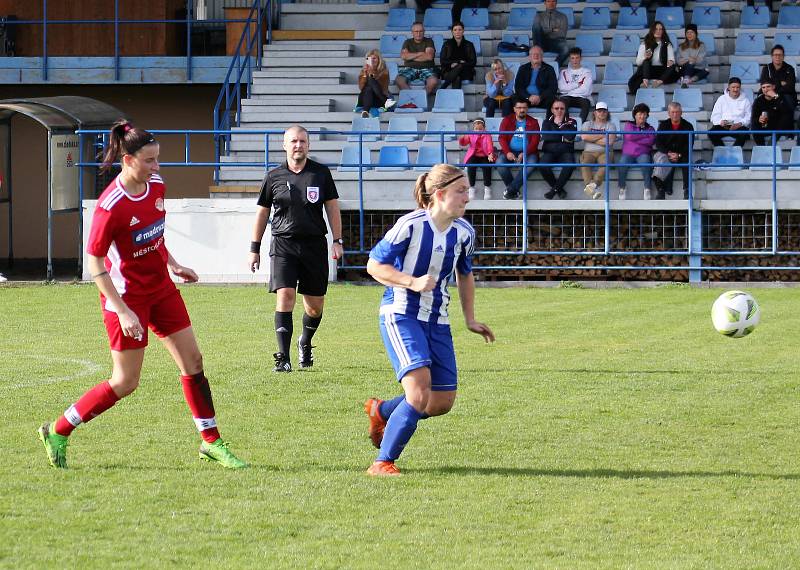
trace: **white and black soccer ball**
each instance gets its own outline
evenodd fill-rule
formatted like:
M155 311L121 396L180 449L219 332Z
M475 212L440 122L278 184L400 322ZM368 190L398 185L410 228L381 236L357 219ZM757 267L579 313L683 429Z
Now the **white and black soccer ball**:
M758 303L749 293L742 291L727 291L718 297L712 307L712 320L714 328L723 335L735 338L739 338L750 334L760 322L760 309Z

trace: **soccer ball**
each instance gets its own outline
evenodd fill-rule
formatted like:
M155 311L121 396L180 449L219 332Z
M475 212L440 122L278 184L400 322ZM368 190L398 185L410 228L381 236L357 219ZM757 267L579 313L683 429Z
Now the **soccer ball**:
M758 324L760 320L760 309L757 302L749 293L741 291L727 291L718 297L712 307L712 320L714 328L720 333L730 337L739 338L750 334Z

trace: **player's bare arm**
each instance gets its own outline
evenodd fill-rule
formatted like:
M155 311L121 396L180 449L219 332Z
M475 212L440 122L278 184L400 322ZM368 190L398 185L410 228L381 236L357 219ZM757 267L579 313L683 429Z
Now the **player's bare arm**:
M269 218L270 209L258 205L256 215L256 219L251 242L260 244L263 238ZM260 253L253 252L251 251L249 258L249 264L251 272L254 272L260 268Z
M471 331L482 336L488 344L495 341L495 335L488 325L475 320L474 313L475 285L473 272L465 275L456 272L456 278L460 301L467 328Z
M428 274L418 277L399 271L393 265L379 263L371 258L367 264L367 271L375 280L384 285L392 287L400 287L410 289L416 292L424 292L431 291L436 285L436 278Z
M336 240L342 239L342 228L340 207L337 199L324 201L325 212L332 232L332 237L334 241L332 247L332 255L333 259L340 259L343 254L343 244L339 243Z
M114 311L118 316L120 322L120 326L124 335L133 338L142 334L143 330L138 317L126 304L122 299L116 289L106 269L104 258L98 257L87 253L87 265L93 280Z

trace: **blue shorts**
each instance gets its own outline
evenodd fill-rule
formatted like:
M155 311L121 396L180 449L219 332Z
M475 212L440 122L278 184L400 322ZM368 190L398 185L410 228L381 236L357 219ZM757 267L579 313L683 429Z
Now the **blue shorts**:
M423 367L430 367L432 391L455 391L457 387L457 369L454 349L449 325L431 324L408 316L389 313L379 315L381 335L398 381L402 379L409 371Z

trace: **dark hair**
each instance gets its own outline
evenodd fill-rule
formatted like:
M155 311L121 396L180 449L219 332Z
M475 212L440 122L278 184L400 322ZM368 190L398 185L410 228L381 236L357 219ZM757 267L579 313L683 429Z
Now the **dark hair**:
M704 44L699 38L698 29L695 24L690 24L685 27L686 32L691 31L695 32L695 39L691 43L686 37L684 40L679 46L680 49L698 49Z
M513 101L513 103L512 107L515 107L518 103L522 103L526 104L526 106L530 107L530 101L526 98L519 96L514 96Z
M149 132L132 126L130 122L125 119L119 119L112 127L110 131L109 144L103 157L101 172L108 171L115 162L125 155L133 155L140 150L146 145L156 143L155 137Z
M728 85L730 85L734 83L741 85L742 83L741 79L739 77L735 76L731 77L730 77L728 81Z
M649 115L650 114L650 110L649 106L644 103L640 103L636 105L635 105L632 110L632 116L635 121L636 115L637 113L642 112L643 112Z
M785 51L784 47L780 44L774 44L770 51L770 55L776 50L780 50L785 56Z
M570 55L576 54L578 55L582 55L582 50L581 48L576 46L571 48L568 53Z
M457 26L459 26L463 28L465 28L464 23L460 21L456 21L454 22L453 22L450 29L451 29L451 31Z
M644 38L643 43L644 41L645 48L653 50L657 45L657 41L655 40L654 33L657 25L661 25L663 29L662 40L666 46L672 42L670 42L666 27L661 21L656 20L650 27L648 32Z

